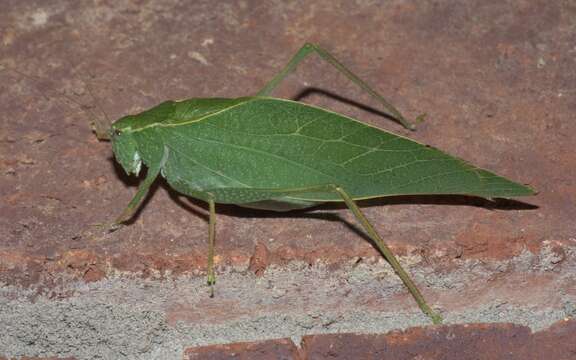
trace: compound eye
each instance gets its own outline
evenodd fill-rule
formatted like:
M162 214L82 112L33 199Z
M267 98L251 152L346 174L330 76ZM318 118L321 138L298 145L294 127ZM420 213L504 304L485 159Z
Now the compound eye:
M121 131L117 129L114 129L113 132L115 136L117 136L121 135Z

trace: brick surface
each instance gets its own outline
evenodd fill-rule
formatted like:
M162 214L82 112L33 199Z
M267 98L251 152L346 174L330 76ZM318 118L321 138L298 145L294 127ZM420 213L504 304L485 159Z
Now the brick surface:
M313 336L304 338L303 345L309 359L360 359L405 360L419 358L430 360L453 360L526 359L526 347L530 344L531 336L530 330L526 327L511 324L491 325L477 324L473 325L449 326L410 329L404 332L398 332L385 335L359 335L347 334L324 336Z
M575 344L567 336L576 337L575 321L567 321L557 325L559 329L541 332L533 335L527 327L510 324L478 324L415 328L400 332L395 332L385 335L355 335L349 334L304 337L303 348L309 359L405 359L452 360L539 359L576 359ZM555 332L560 332L564 335L555 339Z
M377 113L377 105L336 71L315 58L305 62L274 95L319 105L436 147L475 164L534 187L540 194L527 199L490 201L462 196L404 196L360 202L364 210L393 251L408 265L431 304L458 321L514 321L542 326L575 312L576 190L574 153L576 74L574 56L576 7L569 1L526 0L418 1L212 1L136 1L3 0L0 13L0 279L7 301L22 301L17 308L29 316L25 333L33 338L36 300L46 301L46 323L76 308L56 302L89 293L104 294L91 315L115 330L118 320L105 314L124 314L123 305L137 313L128 319L137 323L154 315L162 325L152 343L162 343L166 332L181 323L202 332L213 327L253 321L255 338L264 332L258 319L291 318L292 332L273 335L282 338L317 330L350 329L352 312L412 316L409 322L392 322L389 328L418 325L415 302L395 282L345 206L325 205L306 212L272 213L218 205L216 262L218 274L245 275L228 280L228 292L219 276L216 298L207 302L204 277L206 266L207 215L205 203L181 197L160 180L131 224L111 234L91 225L113 220L134 195L139 179L126 176L111 157L110 143L97 142L87 122L106 113L111 120L144 110L165 100L195 97L233 97L255 94L306 40L321 44L384 95L409 118L428 113L416 132L409 132ZM409 330L409 334L422 344L445 344L446 329L454 330L472 353L481 346L473 338L482 335L495 351L503 350L502 338L513 344L526 337L547 344L532 349L567 355L571 324L560 324L549 332L527 334L526 328L509 325ZM89 323L80 322L64 336L66 342L88 333L84 345L97 347L109 340ZM356 341L383 346L378 337L332 335L335 347ZM113 345L137 358L145 350L128 342ZM306 340L310 350L324 355L318 336ZM147 280L169 285L173 279L185 281L169 289ZM49 346L66 351L71 344L55 342ZM284 273L266 278L279 265ZM26 350L25 338L13 337ZM317 265L326 271L304 271ZM198 279L196 288L186 287Z
M0 280L10 283L51 285L53 272L92 282L117 269L149 276L160 273L181 274L205 269L207 227L205 205L196 201L191 205L160 181L131 226L108 235L89 225L109 221L121 212L135 191L136 179L126 177L111 160L110 144L96 142L87 122L103 110L113 119L145 109L167 99L214 96L241 96L253 93L267 81L305 40L319 42L377 88L411 118L425 111L429 117L410 135L390 121L318 92L308 92L304 100L412 137L511 178L534 186L541 194L522 203L511 201L491 205L481 200L455 196L420 197L409 196L363 202L367 214L397 254L420 253L437 265L457 259L509 259L526 249L538 253L545 240L569 245L574 230L576 184L569 175L575 167L570 134L576 133L573 117L576 76L571 56L573 37L569 24L576 14L573 7L561 2L476 1L461 3L371 2L360 6L347 2L301 3L296 6L263 4L256 7L224 2L213 7L209 0L186 5L165 1L160 5L169 20L130 1L99 4L98 13L110 16L94 17L90 6L60 0L61 5L30 1L5 6L0 18L7 30L3 32L0 110L4 118L0 135L0 260ZM267 244L270 263L282 264L294 260L340 263L354 257L379 256L372 246L360 236L355 221L343 206L324 206L313 212L278 214L220 205L218 222L217 265L247 266L258 241ZM338 73L317 59L310 59L275 95L293 98L305 90L304 82L347 99L376 106ZM72 26L65 26L67 19L82 19ZM93 112L81 111L71 98ZM193 18L195 31L188 32L188 23ZM6 69L16 69L30 78Z
M533 354L535 354L534 359L547 359L570 360L576 359L576 320L567 320L558 322L545 331L537 332L533 338Z
M298 350L294 344L290 339L280 339L278 340L273 340L257 342L250 342L225 345L218 345L194 348L186 350L184 358L187 360L226 360L230 359L245 360L265 360L269 359L288 360L304 360L300 355Z
M527 327L513 324L485 324L451 325L408 329L381 335L339 334L304 336L300 353L289 339L272 340L263 342L230 344L191 348L186 351L186 359L255 359L334 360L342 359L371 360L412 360L416 359L437 360L529 360L551 359L558 360L576 360L576 321L572 320L565 320L557 323L549 329L534 333Z
M26 357L28 356L13 358L8 358L0 356L0 360L78 360L74 357L68 357L64 358L58 357Z

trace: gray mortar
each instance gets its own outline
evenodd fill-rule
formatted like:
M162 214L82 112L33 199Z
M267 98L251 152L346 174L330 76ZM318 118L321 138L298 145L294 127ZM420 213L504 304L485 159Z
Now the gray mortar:
M261 279L232 268L219 273L216 299L208 299L204 278L183 276L174 279L144 280L117 273L108 279L94 283L69 283L58 289L53 289L51 294L73 292L72 296L56 300L49 298L48 294L32 296L37 290L3 286L0 290L0 320L3 330L0 340L0 354L6 356L74 356L80 359L181 359L184 348L194 346L289 337L296 341L303 335L326 333L382 333L392 330L430 324L429 320L413 304L405 305L406 301L398 301L390 306L390 299L406 291L385 262L375 261L370 264L350 265L332 272L320 263L312 268L296 262L285 268L270 267ZM413 266L410 270L417 282L428 286L425 291L466 299L466 289L490 286L487 279L506 270L504 277L520 274L525 277L554 273L552 285L540 290L550 292L545 301L536 293L532 299L525 293L520 301L504 291L495 290L490 301L478 305L442 309L447 323L490 322L510 322L529 326L534 330L540 330L563 318L574 315L576 298L563 292L563 284L574 280L576 275L575 248L567 250L566 260L560 262L547 248L537 256L527 252L505 262L461 261L457 270L450 273L435 274L432 268ZM196 317L194 321L179 321L175 324L167 323L167 310L176 304L183 304L189 307L188 313ZM418 258L402 258L405 265L416 264ZM209 309L223 311L219 316L214 316Z

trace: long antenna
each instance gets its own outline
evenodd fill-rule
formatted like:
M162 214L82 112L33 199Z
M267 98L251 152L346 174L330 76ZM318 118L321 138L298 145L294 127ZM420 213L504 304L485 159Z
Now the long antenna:
M98 121L93 122L95 132L97 136L97 138L101 140L105 139L109 140L110 136L108 132L108 126L105 125ZM85 82L86 89L93 100L97 108L101 111L105 118L108 124L112 123L108 115L102 106L99 106L98 99L95 97L90 84ZM87 70L89 76L94 79L94 76Z
M85 105L51 86L52 85L48 85L51 89L54 92L59 96L73 103L82 111L86 113L90 116L92 128L99 140L109 140L110 138L106 125L99 121L96 113L94 113L90 106ZM11 71L33 82L39 82L43 80L41 77L30 75L11 67L7 67L3 66L0 70ZM98 105L92 91L86 82L83 81L89 93L96 105L102 112L109 124L111 123L105 111L100 107ZM32 87L32 89L40 94L44 99L49 100L55 99L58 102L62 103L63 102L56 97L48 97L45 92L36 88Z

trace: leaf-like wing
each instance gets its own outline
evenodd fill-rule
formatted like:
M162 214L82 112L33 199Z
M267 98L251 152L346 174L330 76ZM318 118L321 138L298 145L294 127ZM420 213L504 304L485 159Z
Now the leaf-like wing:
M301 103L280 99L255 97L236 102L233 106L190 121L179 120L157 125L154 130L169 149L169 157L163 173L172 185L184 192L215 192L218 202L245 203L281 197L282 189L295 189L327 184L342 186L355 199L361 199L394 195L419 194L465 194L486 197L505 197L533 195L532 189L471 165L436 149L362 123L348 117ZM290 194L288 198L309 201L341 201L337 194L323 193Z

